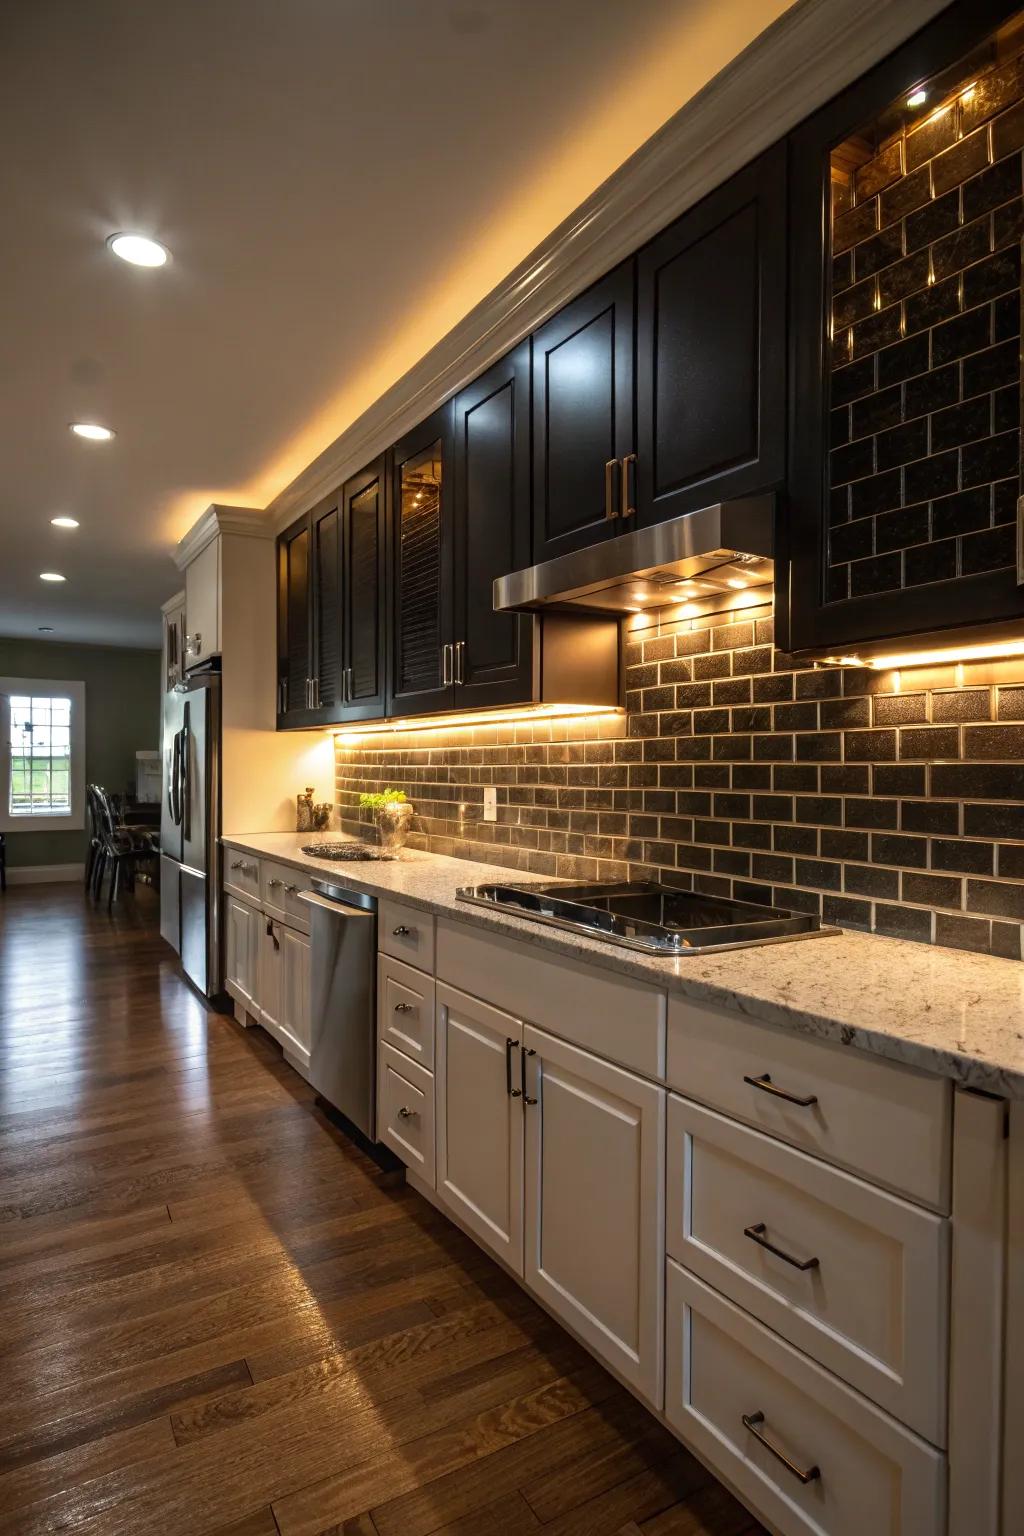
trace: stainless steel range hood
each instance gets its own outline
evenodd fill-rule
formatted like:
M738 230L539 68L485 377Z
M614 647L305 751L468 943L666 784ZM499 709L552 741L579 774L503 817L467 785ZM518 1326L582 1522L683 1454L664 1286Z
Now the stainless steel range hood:
M773 581L774 494L717 503L648 528L640 528L494 580L493 605L497 611L561 610L566 612L633 613L645 608L697 602L730 590L767 585Z

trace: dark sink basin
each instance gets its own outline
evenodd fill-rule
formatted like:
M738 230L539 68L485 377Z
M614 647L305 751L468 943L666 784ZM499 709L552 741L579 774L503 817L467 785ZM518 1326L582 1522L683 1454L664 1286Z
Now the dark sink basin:
M385 862L394 861L395 855L372 845L359 843L327 843L303 845L302 851L312 856L339 862L357 862L362 861Z

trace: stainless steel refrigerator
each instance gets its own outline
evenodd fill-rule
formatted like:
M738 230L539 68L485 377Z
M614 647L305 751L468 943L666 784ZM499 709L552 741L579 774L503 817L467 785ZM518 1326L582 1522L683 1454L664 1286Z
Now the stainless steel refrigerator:
M212 671L194 672L164 696L162 738L162 792L160 881L161 935L180 955L183 970L199 991L211 999L221 991L220 916L220 674Z

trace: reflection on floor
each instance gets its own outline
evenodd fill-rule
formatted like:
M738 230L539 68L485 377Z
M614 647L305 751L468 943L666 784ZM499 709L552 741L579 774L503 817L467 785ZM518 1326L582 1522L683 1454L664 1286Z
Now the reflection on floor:
M470 1242L391 1174L385 1176L331 1127L268 1038L207 1009L186 985L157 935L154 894L142 888L109 918L73 885L13 887L0 904L0 1533L33 1536L73 1528L77 1536L315 1536L329 1532L366 1536L509 1536L538 1531L555 1536L750 1536L760 1528L696 1462Z

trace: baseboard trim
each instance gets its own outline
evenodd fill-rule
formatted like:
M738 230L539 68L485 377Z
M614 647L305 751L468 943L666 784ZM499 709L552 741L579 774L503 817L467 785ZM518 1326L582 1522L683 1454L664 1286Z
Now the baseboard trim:
M55 883L79 881L84 882L85 863L71 863L67 864L7 866L6 877L9 885Z

